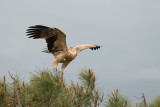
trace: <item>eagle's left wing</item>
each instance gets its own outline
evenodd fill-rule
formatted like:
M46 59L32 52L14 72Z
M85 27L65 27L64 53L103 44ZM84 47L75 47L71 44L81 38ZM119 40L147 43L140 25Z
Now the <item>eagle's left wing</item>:
M85 49L90 49L95 50L100 48L102 46L94 45L87 44L83 45L79 45L72 48L75 49L80 52L81 51Z
M28 37L30 38L37 39L45 39L47 44L47 48L49 52L54 54L55 53L60 53L58 52L63 51L67 49L66 39L66 35L60 30L56 28L52 28L41 25L37 25L29 27L29 29L27 29L27 33L26 31Z

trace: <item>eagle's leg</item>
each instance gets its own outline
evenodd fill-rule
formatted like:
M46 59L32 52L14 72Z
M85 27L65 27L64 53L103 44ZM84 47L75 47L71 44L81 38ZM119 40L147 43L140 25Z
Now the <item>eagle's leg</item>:
M60 72L61 72L62 76L61 74L61 79L63 82L63 80L64 68L62 68Z
M61 71L59 71L63 74L62 75L64 74L64 70L66 67L70 62L64 62L61 67Z
M57 60L53 60L54 71L55 70L57 70L58 63Z
M59 71L63 74L62 75L64 74L64 70Z
M61 71L60 71L62 75L61 74L61 79L63 82L63 80L64 68L62 68ZM62 65L63 65L63 64L62 63Z
M54 70L57 70L57 66L54 66Z

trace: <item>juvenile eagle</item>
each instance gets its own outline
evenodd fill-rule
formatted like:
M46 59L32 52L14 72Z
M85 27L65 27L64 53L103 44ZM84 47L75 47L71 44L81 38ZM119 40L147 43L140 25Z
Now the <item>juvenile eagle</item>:
M100 46L96 45L84 44L86 45L79 45L74 47L68 48L66 42L66 34L64 33L60 30L56 28L52 28L41 25L34 25L36 26L31 26L28 28L26 33L27 33L28 38L39 39L45 39L45 40L47 44L47 48L44 52L50 53L54 55L55 57L55 59L53 61L54 69L57 70L57 67L58 63L63 63L61 67L61 71L60 72L64 73L64 70L69 63L76 57L79 52L85 49L90 49L95 50L100 48Z

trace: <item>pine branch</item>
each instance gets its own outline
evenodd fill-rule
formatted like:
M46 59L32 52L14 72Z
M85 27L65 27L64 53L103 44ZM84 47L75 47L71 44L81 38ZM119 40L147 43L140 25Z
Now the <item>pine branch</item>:
M145 98L144 93L142 93L142 97L144 100L144 107L147 107L146 99Z
M95 99L95 103L94 107L97 107L98 103L98 91L95 91L96 94Z
M16 79L10 74L10 71L9 74L13 80L15 82L13 82L15 86L15 93L16 97L19 107L22 107L19 97L17 87L18 87Z

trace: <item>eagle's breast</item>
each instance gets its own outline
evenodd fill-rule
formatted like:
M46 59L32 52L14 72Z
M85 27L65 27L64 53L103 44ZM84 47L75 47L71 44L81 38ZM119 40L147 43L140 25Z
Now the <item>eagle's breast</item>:
M66 52L65 59L66 61L70 61L74 59L77 55L77 54L71 51L67 51L69 52Z

